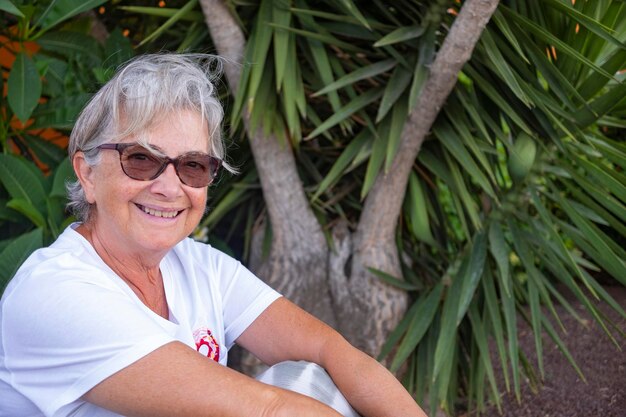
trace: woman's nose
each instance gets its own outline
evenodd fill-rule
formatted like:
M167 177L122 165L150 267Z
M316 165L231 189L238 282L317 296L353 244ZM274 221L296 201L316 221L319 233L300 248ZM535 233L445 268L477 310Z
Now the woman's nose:
M170 162L166 167L164 171L153 181L152 188L153 192L156 192L168 196L179 196L182 192L182 183L176 171L174 164Z

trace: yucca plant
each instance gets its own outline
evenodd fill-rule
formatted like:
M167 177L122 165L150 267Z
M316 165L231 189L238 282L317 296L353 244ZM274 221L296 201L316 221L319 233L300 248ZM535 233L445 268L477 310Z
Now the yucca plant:
M212 193L212 210L202 224L213 234L223 231L225 240L239 233L256 272L295 301L339 329L351 341L403 373L405 383L418 400L454 413L459 396L468 400L464 407L481 410L487 397L499 405L501 389L520 394L521 369L543 371L541 334L548 334L576 367L559 335L559 319L554 306L557 302L572 310L560 291L570 290L615 341L624 334L614 334L591 300L600 299L626 315L594 277L600 271L625 285L624 242L626 234L626 147L623 142L626 112L624 70L626 59L626 4L615 0L578 0L354 1L263 0L252 2L200 0L176 9L131 11L163 15L164 27L141 46L158 48L159 33L177 36L170 29L182 19L198 19L198 8L203 12L212 44L201 44L188 32L180 34L180 42L226 56L226 77L232 97L228 130L236 140L247 136L248 144L239 146L243 159L249 146L254 165L242 160L242 176L225 179ZM527 319L535 335L538 363L530 365L519 345L516 323ZM497 385L493 357L500 363L505 387Z

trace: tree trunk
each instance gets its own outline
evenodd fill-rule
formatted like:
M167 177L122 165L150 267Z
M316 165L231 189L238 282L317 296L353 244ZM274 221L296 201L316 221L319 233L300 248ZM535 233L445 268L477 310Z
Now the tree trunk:
M407 306L407 295L402 291L383 283L369 271L368 266L401 277L401 269L394 237L411 167L427 134L444 102L456 83L458 73L469 58L485 26L498 4L498 0L466 0L463 5L431 68L431 74L416 105L403 128L399 150L388 175L380 174L366 199L362 214L354 235L342 222L333 229L334 251L327 246L321 228L310 207L297 172L292 149L272 136L266 138L261 129L251 132L245 115L245 122L262 187L272 231L272 246L268 259L251 267L260 277L307 310L336 327L355 345L373 356L378 353L388 334L403 316ZM245 44L243 33L221 0L200 0L207 24L218 53L227 58L225 71L233 93L238 89Z

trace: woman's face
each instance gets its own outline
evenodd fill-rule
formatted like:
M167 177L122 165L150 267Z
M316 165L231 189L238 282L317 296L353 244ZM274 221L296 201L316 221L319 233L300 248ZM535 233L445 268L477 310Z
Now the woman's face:
M207 187L193 188L182 183L177 175L173 164L168 165L163 173L153 180L141 181L130 178L124 173L120 165L120 154L115 150L101 150L101 163L91 169L87 181L82 182L88 202L95 204L92 226L92 233L96 233L98 239L109 248L120 250L127 254L162 255L191 233L200 221L205 209L207 195ZM147 141L153 147L171 158L190 152L208 152L209 148L208 130L200 114L192 111L179 111L161 119L146 132ZM136 142L138 138L130 137L122 142Z

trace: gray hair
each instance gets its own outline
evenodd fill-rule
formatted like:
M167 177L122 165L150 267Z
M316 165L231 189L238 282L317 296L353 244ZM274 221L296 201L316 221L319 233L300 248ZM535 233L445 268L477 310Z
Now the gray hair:
M79 116L70 135L68 152L71 160L78 150L84 152L86 162L92 167L100 162L100 151L96 148L103 143L118 142L127 136L138 135L139 141L145 143L142 135L158 118L177 110L192 110L198 112L206 120L209 132L211 155L224 160L224 146L222 140L220 127L223 116L223 109L217 97L214 82L221 72L221 59L215 56L203 54L184 54L164 53L142 55L128 62L92 97ZM87 200L79 180L67 184L68 200L68 207L79 221L87 222L92 214L93 207ZM235 172L232 167L226 163L222 164L228 171Z

